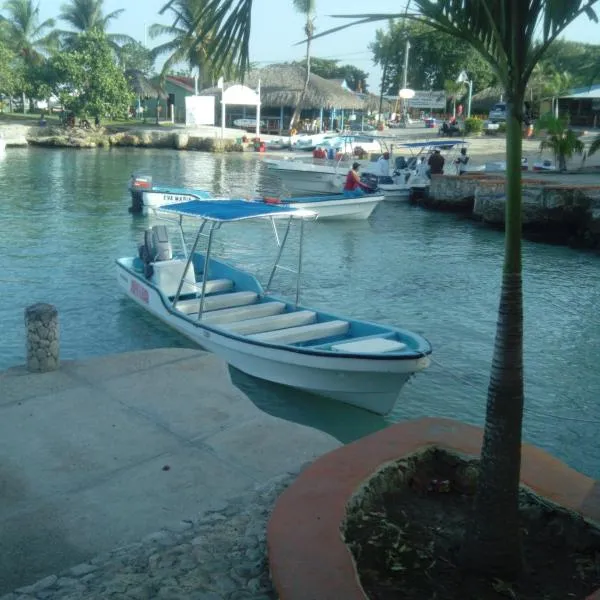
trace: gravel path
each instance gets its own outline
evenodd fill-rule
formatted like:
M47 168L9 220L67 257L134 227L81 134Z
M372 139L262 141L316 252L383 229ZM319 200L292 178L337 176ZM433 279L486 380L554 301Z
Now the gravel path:
M139 543L128 545L98 556L91 560L3 596L0 600L118 600L274 600L276 596L271 585L266 554L266 525L276 499L298 475L289 473L274 479L254 491L229 502L220 509L206 513L194 519L184 520L171 530L162 530L146 537Z

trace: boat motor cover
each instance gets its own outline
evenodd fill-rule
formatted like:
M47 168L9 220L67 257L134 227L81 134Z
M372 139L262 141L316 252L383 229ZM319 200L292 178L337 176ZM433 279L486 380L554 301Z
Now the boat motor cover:
M153 234L152 229L148 229L144 231L143 243L139 247L139 256L144 264L148 264L154 261L155 253L154 245L153 240Z
M172 259L172 248L168 238L168 233L166 225L154 225L152 229L153 244L155 253L154 261L163 261Z

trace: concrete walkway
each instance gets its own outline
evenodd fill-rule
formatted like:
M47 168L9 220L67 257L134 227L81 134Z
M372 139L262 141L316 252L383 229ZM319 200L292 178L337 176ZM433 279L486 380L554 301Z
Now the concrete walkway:
M326 434L263 414L231 382L226 364L212 354L188 349L163 349L64 363L56 373L30 374L22 367L0 373L0 595L85 561L99 553L134 542L163 527L168 528L208 510L219 510L230 500L339 446L338 442Z

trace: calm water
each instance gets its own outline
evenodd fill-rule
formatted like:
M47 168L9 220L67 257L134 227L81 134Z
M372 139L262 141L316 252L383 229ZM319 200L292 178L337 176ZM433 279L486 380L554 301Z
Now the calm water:
M400 403L387 419L233 372L234 380L260 408L274 415L321 428L346 442L398 420L426 415L445 416L481 424L494 334L503 241L502 235L449 215L428 212L410 206L383 204L365 223L310 223L306 228L304 302L356 317L395 323L424 334L433 343L435 364L404 387ZM57 305L61 319L61 357L78 358L165 346L191 346L185 338L175 334L121 296L115 282L114 258L133 253L148 220L128 215L129 198L126 186L131 171L151 172L157 181L206 188L218 194L251 195L258 191L278 193L278 185L254 155L211 156L207 154L149 150L56 151L12 148L0 162L0 198L3 205L0 232L0 320L1 326L0 369L25 362L23 309L32 302L43 301ZM526 439L549 450L579 470L600 478L600 442L597 434L600 424L600 371L596 362L600 353L600 257L557 247L525 243L526 299ZM265 275L274 250L269 227L259 224L233 226L224 239L228 258ZM292 293L292 282L283 279L283 290Z

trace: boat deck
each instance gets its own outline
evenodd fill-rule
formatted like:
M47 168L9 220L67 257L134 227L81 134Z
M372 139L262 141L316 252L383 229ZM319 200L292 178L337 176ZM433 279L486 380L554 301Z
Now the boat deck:
M229 279L213 279L206 282L201 322L229 333L269 344L307 347L334 352L375 354L388 353L400 353L409 350L408 345L398 339L398 332L375 326L373 331L364 335L355 335L351 321L331 317L317 311L299 307L249 290L237 290L234 281ZM189 318L197 319L200 306L200 296L179 300L175 305L175 310ZM196 287L201 289L202 279L196 282Z

